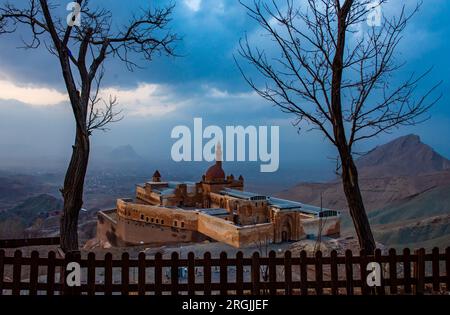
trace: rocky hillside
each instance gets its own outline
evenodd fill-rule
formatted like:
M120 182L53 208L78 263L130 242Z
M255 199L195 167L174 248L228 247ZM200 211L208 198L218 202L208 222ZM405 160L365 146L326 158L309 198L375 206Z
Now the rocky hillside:
M415 176L430 173L434 173L450 169L450 161L442 156L427 145L421 142L420 137L416 135L408 135L397 139L384 145L380 146L358 159L357 164L360 170L360 176L371 178L386 177L409 176Z

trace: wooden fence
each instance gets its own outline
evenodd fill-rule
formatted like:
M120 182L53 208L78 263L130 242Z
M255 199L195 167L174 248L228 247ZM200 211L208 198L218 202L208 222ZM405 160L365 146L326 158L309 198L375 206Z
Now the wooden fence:
M195 257L194 253L189 253L186 258L181 258L175 251L170 258L165 258L158 252L153 259L148 259L142 251L136 259L130 259L129 253L123 253L121 259L114 259L110 252L99 260L93 252L82 258L78 255L68 255L64 258L57 258L55 252L50 252L44 257L40 257L38 251L33 251L29 257L23 257L21 250L16 250L12 255L6 255L4 250L0 250L0 294L59 295L63 294L74 295L82 294L91 295L101 294L110 295L114 294L131 295L160 294L243 295L249 294L256 295L269 294L302 295L345 294L349 295L370 294L423 294L428 292L436 294L448 294L450 290L450 247L440 254L438 247L427 253L422 248L411 254L409 249L404 249L400 255L393 248L385 255L378 249L374 255L365 255L362 251L355 257L350 250L340 257L334 250L329 256L323 256L319 250L313 258L303 251L297 257L288 252L277 256L273 250L268 257L261 257L256 252L250 257L244 257L241 251L234 257L227 257L227 253L221 253L220 257L213 259L208 251L201 257ZM70 262L78 262L81 268L81 286L70 287L64 282L66 266ZM374 288L368 287L366 281L368 273L365 268L369 262L378 262L382 267L381 286Z

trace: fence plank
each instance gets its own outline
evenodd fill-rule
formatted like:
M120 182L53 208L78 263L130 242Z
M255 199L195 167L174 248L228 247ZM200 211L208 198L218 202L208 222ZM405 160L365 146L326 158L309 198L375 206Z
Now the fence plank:
M260 295L260 267L259 254L260 253L256 252L252 254L252 269L251 267L252 275L252 294L255 295Z
M447 292L450 292L450 247L447 247L445 252L445 256L446 274L446 288Z
M439 263L440 265L439 256L439 248L435 247L432 251L432 275L433 291L438 292L440 291L440 268Z
M269 254L269 263L268 267L269 277L269 293L272 295L276 295L277 291L275 285L276 285L277 273L277 268L275 260L276 256L276 255L275 251L270 251Z
M307 262L307 255L306 251L302 250L300 253L300 279L301 295L308 295L308 286L307 267L308 267Z
M376 287L376 291L378 295L385 295L385 290L384 275L384 271L383 264L381 258L381 251L378 247L375 251L375 261L380 265L381 269L380 275L381 279L380 280L381 286Z
M285 253L284 260L284 269L285 291L285 295L292 295L292 255L290 251L286 251Z
M244 279L243 260L243 255L242 251L238 251L236 255L236 294L239 295L243 295L243 285Z
M121 294L124 295L128 295L129 293L129 282L130 268L129 255L127 252L123 252L121 259L122 260L121 277Z
M47 290L46 295L50 296L54 295L55 275L55 266L56 254L53 250L48 253L47 271L46 284Z
M353 261L352 252L349 248L345 253L345 263L346 283L346 294L348 295L352 295L354 294L353 285Z
M365 251L366 250L361 250L360 253L360 259L359 257L360 263L360 268L361 288L361 292L363 295L367 295L369 291L368 289L366 280L367 276L367 270L366 272L367 264L367 257Z
M333 249L330 255L330 259L331 259L330 263L331 279L332 283L331 287L332 295L337 295L339 294L338 283L338 272L337 255L337 251Z
M425 273L425 250L422 248L415 252L417 256L417 260L414 264L414 276L416 280L415 292L413 292L417 295L422 295L424 292L425 285L424 281Z
M162 293L162 254L159 252L158 251L155 255L155 265L154 269L155 285L155 295L161 295Z
M188 255L188 294L191 295L195 295L195 256L193 252L189 252Z
M73 254L73 260L71 261L78 263L80 266L81 268L81 252L79 251L74 251ZM72 289L72 294L75 295L81 295L81 285L79 286L74 286ZM81 279L80 279L80 283L81 281ZM80 275L81 278L81 275L80 273ZM81 270L80 271L81 274Z
M211 295L211 256L210 252L206 252L205 254L204 252L204 264L203 268L204 276L204 294L207 295Z
M179 283L178 275L179 261L179 256L177 252L173 252L171 256L171 294L174 295L178 295L178 291L179 291L178 287Z
M410 249L408 248L404 248L403 253L403 272L404 290L405 294L410 294L412 293L411 278L411 262Z
M0 296L3 295L3 291L4 275L4 263L5 251L2 249L0 249Z
M32 251L31 255L30 272L30 284L29 295L35 296L37 293L38 276L39 270L39 252L35 251Z
M140 252L138 256L138 295L143 296L141 295L145 295L146 291L145 287L146 277L146 266L145 264L146 256L145 252Z
M113 280L112 267L112 254L110 253L106 253L105 256L104 278L105 290L105 295L112 295L112 284Z
M392 247L389 251L389 271L390 289L389 293L392 294L396 294L398 293L397 282L397 259L396 250Z
M87 294L90 296L94 296L95 294L96 277L95 260L95 253L91 252L89 252L87 258Z
M16 250L14 254L13 271L13 280L12 291L12 295L20 295L20 287L21 279L22 265L21 260L22 262L22 253L20 250Z
M319 249L315 254L315 259L316 257L315 264L315 272L316 290L316 294L319 295L323 295L323 270L322 253Z
M227 255L226 252L221 252L220 257L220 294L223 295L227 295L228 293L226 287L227 287L228 279Z

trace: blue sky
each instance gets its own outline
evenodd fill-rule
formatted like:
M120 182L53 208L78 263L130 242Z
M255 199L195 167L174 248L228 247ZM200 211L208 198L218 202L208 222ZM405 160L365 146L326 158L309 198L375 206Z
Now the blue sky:
M281 163L332 167L329 157L336 155L334 149L316 132L298 132L292 125L293 117L281 112L255 95L240 75L232 56L237 54L238 41L246 34L255 42L265 47L270 46L267 38L261 35L257 24L247 16L244 8L236 0L177 0L171 28L184 38L177 46L177 51L182 57L176 58L156 57L152 63L145 64L145 69L128 72L122 64L115 60L107 60L104 86L105 92L117 95L126 118L111 127L108 133L97 132L93 137L93 146L114 146L131 143L139 154L159 159L169 158L171 145L170 132L175 125L192 124L193 117L202 117L205 124L230 125L281 125ZM27 37L26 29L15 34L0 36L0 146L8 150L43 156L50 155L68 156L73 139L73 123L56 59L48 54L44 47L32 51L15 48L21 45L18 36ZM433 71L428 79L434 82L443 80L443 100L431 111L432 119L417 127L402 129L392 134L382 136L362 146L361 151L401 135L411 133L419 134L424 141L446 156L450 158L450 110L448 104L450 61L448 57L450 49L449 35L450 3L445 0L427 0L406 30L403 41L399 48L399 57L408 62L407 66L398 73L397 80L408 77L412 71L421 72L434 65ZM124 21L140 6L146 6L148 1L112 1L91 1L93 6L102 5L110 8L117 23ZM391 14L397 10L400 1L391 1L384 9ZM64 17L67 13L63 6L54 12ZM165 5L167 1L159 0L157 4ZM409 4L415 1L409 0L404 2ZM13 1L21 4L26 1Z

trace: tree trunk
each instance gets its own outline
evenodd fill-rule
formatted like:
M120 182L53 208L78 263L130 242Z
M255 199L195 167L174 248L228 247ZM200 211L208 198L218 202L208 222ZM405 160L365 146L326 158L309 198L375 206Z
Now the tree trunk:
M374 239L365 209L359 185L358 176L358 172L352 156L346 148L340 151L342 166L342 182L349 209L358 238L361 249L365 250L367 254L372 254L376 247Z
M84 182L88 163L90 146L88 134L77 127L76 135L71 160L67 169L65 177L64 186L62 190L64 201L64 208L63 215L61 219L60 229L61 247L64 252L77 251L78 249L78 220L79 212L83 204L83 198Z

